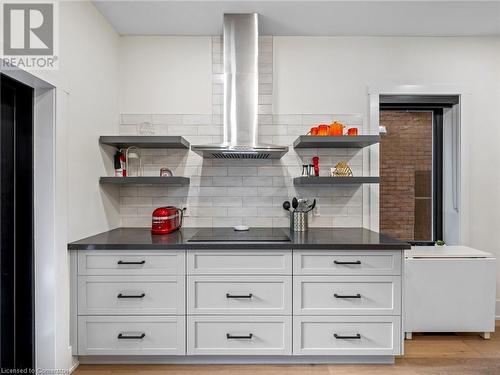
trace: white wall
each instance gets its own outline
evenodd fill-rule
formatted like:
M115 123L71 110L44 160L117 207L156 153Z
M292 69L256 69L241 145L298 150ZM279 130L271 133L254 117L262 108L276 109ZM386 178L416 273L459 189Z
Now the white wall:
M56 368L68 368L72 361L68 350L69 344L69 287L67 242L120 226L119 213L117 203L117 191L107 191L99 187L99 176L106 174L112 167L98 144L98 136L104 134L118 134L118 76L117 72L118 58L118 36L104 18L90 2L61 2L60 7L60 76L67 94L66 100L59 99L58 104L67 108L59 108L56 128L65 127L66 139L57 139L56 157L67 157L67 164L59 164L60 170L67 165L67 170L58 173L67 176L67 194L58 195L59 200L67 197L67 237L65 243L61 241L57 258L59 262L56 285L58 285L56 297ZM62 212L58 210L58 219L64 219ZM60 177L57 182L62 183Z
M211 37L182 37L126 36L120 38L120 113L139 114L159 113L164 114L204 114L211 113L212 67L211 55L212 51Z
M119 121L117 96L118 90L118 46L119 38L112 28L92 4L84 2L63 2L61 6L61 58L60 62L61 74L66 78L69 95L68 138L67 150L68 154L69 224L68 240L71 241L119 226L119 218L113 191L100 190L99 176L107 174L113 167L108 157L103 156L98 141L100 135L109 134L117 134Z
M498 171L500 156L498 152L498 141L500 137L500 37L472 38L360 38L338 37L325 38L295 37L274 37L274 110L281 113L331 113L348 112L363 113L367 119L367 86L384 86L410 84L423 85L443 85L462 86L467 96L466 118L462 120L463 147L469 157L461 168L466 170L469 177L464 183L468 185L468 195L461 198L469 203L469 216L463 220L469 223L464 229L469 232L463 237L468 239L466 244L493 253L500 259L500 195L498 189L500 178ZM497 275L500 280L500 262ZM500 281L496 287L500 293Z

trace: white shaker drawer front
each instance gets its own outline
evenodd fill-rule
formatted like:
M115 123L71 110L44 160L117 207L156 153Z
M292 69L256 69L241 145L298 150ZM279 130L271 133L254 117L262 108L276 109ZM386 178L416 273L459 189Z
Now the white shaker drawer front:
M214 274L218 275L227 274L239 275L244 274L270 274L281 275L283 274L292 275L292 258L291 251L258 250L252 251L222 251L188 251L187 258L187 270L188 274L210 275Z
M341 316L337 317L331 316L303 316L294 318L294 355L401 355L400 317L396 316L384 317L369 317Z
M231 316L188 316L187 355L291 355L292 332L290 316L277 317L273 316L243 316L239 317Z
M88 252L78 252L78 275L183 275L185 268L185 251L154 252L142 251L88 251Z
M142 317L120 316L109 317L91 316L79 316L78 321L78 355L185 355L185 316L158 317Z
M294 315L399 315L401 311L401 283L400 276L299 276L294 278Z
M292 276L264 276L188 276L188 314L208 315L213 314L230 314L292 315Z
M145 315L166 314L183 314L185 310L184 305L185 295L184 276L78 276L78 315L118 315L141 314Z
M294 274L329 275L400 275L402 258L401 251L296 251L294 254Z

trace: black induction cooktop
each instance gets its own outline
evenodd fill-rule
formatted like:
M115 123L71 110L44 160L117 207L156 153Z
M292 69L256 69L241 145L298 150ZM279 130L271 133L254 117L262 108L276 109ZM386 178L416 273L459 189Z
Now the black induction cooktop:
M290 242L290 238L284 229L279 228L251 228L246 231L237 231L232 228L205 228L200 230L187 242Z

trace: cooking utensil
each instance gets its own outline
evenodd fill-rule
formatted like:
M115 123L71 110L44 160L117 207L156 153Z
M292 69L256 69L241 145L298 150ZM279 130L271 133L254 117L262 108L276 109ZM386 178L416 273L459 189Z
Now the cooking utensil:
M287 211L290 211L290 208L291 206L289 201L285 201L283 204L283 208Z
M310 212L311 211L315 208L316 204L316 199L314 199L312 204L308 206L308 207L305 212L306 213Z
M292 206L294 210L296 210L298 206L298 201L296 197L293 197L292 202Z
M306 199L298 199L298 206L296 210L296 211L303 212L307 209L308 205L308 200Z
M308 212L315 208L316 202L314 198L312 204L308 204L309 200L302 198L298 199L298 200L294 197L292 201L292 206L295 200L297 203L297 207L292 211L290 211L290 230L293 232L304 232L308 230Z

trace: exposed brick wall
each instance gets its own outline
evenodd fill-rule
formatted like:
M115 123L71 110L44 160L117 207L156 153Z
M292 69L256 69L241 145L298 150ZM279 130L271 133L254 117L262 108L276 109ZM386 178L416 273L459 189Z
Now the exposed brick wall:
M387 134L381 137L380 150L380 231L396 238L405 240L414 239L430 239L430 223L429 212L432 202L430 198L430 188L432 168L432 112L410 112L380 111L380 125L387 127ZM418 189L415 189L416 177Z

